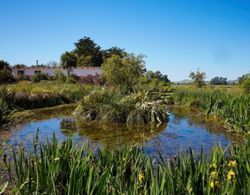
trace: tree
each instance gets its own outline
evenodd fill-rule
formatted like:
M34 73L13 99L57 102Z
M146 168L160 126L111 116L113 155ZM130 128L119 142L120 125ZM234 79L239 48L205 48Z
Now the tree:
M248 78L244 80L242 84L243 90L244 88L245 93L250 93L250 78Z
M14 82L15 80L13 76L12 75L12 70L8 62L4 61L5 60L0 60L0 84L4 84Z
M16 64L12 67L21 68L23 68L28 67L24 64Z
M78 40L75 44L76 49L73 51L76 53L78 61L77 62L77 66L89 66L100 67L103 62L103 58L100 46L99 46L92 40L88 37L84 37L83 39Z
M118 47L111 47L110 49L104 50L103 49L103 54L104 60L108 59L109 58L113 55L117 55L121 57L125 56L126 54L125 50Z
M227 85L227 78L223 77L215 77L211 79L210 84L217 85Z
M74 53L72 52L66 52L62 54L61 57L61 65L63 68L67 70L67 75L70 76L70 72L72 71L72 68L76 67L77 61L77 59Z
M3 60L0 60L0 69L1 71L6 70L7 71L11 71L11 67L10 67L9 63Z
M205 72L202 72L198 70L195 72L191 72L189 76L193 81L198 88L199 86L199 88L205 85L205 81L204 81L206 77L206 76Z
M161 81L168 83L171 81L168 79L168 75L165 74L164 76L160 71L152 72L154 71L147 71L146 76L149 80L150 78L150 80L155 78L160 80Z
M250 73L246 74L244 74L240 77L238 78L239 82L239 84L242 84L245 80L250 78Z
M139 55L137 56L133 54L127 54L126 56L122 57L118 55L113 55L105 61L103 65L102 66L104 76L108 84L119 87L124 88L129 91L132 91L133 87L138 81L140 77L143 73L143 69L145 65L145 63L143 59L144 55Z

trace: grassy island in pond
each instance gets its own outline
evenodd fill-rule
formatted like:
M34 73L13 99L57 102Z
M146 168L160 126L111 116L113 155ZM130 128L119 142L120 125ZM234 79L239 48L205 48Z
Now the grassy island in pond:
M123 94L118 90L113 89L101 88L103 89L95 90L87 96L82 99L74 113L80 120L95 120L108 123L113 123L111 122L120 123L136 124L157 123L163 123L167 122L167 100L163 99L158 95L148 91L144 92L140 92L127 94Z

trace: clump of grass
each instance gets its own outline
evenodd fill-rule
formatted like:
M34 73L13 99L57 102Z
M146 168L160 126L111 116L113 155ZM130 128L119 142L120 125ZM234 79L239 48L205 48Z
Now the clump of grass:
M0 87L0 127L2 127L10 122L11 115L12 111L11 110L10 105L8 105L6 101L6 97L9 97L5 87Z
M202 89L191 90L185 89L187 90L176 90L173 96L176 102L183 105L194 107L201 109L206 114L211 116L215 116L223 119L226 125L235 130L240 131L244 131L246 132L250 130L250 94L241 95L235 96L237 95L231 95L227 93L224 93L220 91L209 91Z
M110 88L105 88L94 91L87 96L83 97L74 113L77 117L83 120L95 120L110 123L124 123L135 124L158 123L165 123L167 120L167 114L166 110L167 102L160 97L147 91L145 92L132 93L127 95L118 90Z
M6 162L6 155L4 153L5 148L6 144L6 141L2 140L1 139L0 146L0 194L4 194L6 190L6 189L8 186L8 181L6 181L5 173L7 169Z
M4 102L1 98L0 100L0 127L1 127L7 124L10 120L11 111L6 103L7 102Z
M179 155L176 157L165 161L160 154L160 161L145 155L139 148L125 147L116 151L109 151L102 149L95 151L85 146L75 148L71 138L60 144L54 136L52 141L38 147L37 140L34 143L34 148L33 155L27 154L20 145L17 153L13 153L14 164L11 168L14 182L14 186L13 191L19 194L32 194L36 193L41 194L248 194L250 187L250 172L249 168L250 142L242 146L234 146L230 148L229 153L226 149L218 148L214 148L212 154L207 156L201 152L199 158L196 158L191 149L189 155Z

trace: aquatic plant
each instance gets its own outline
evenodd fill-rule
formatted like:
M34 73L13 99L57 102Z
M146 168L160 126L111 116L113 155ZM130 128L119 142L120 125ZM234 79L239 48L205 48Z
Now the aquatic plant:
M0 98L0 127L1 127L6 124L10 121L11 110L10 109L4 100Z
M6 144L6 141L2 140L1 139L0 146L0 194L4 194L4 191L5 193L7 186L8 188L8 183L5 179L6 163L5 165L6 159L6 155L4 153L5 148Z
M226 125L235 130L241 131L241 130L246 132L250 130L250 94L242 95L232 95L218 91L214 90L215 91L201 90L203 89L191 90L187 89L185 90L176 90L173 96L176 102L183 105L194 107L201 109L206 115L218 117L224 120Z
M120 90L116 90L111 88L102 88L102 89L94 91L87 96L83 97L74 113L79 119L88 121L89 120L95 120L104 122L109 123L124 123L135 124L158 123L165 123L167 120L166 104L167 105L166 101L152 93L148 91L144 92L132 93L128 95L123 94Z
M249 168L250 142L240 146L232 146L229 150L220 148L214 148L212 154L207 156L201 151L200 156L195 156L191 149L189 155L178 155L168 160L163 159L160 154L159 160L157 160L143 154L141 150L137 148L127 147L114 151L110 151L103 149L95 151L86 146L79 147L74 147L73 143L71 138L60 144L54 136L52 141L38 146L38 138L34 142L34 149L33 154L26 153L20 145L17 154L14 149L13 156L14 161L11 167L12 179L13 187L12 191L19 194L31 194L35 193L42 194L248 194L250 187L250 172Z
M0 127L6 124L10 121L11 113L11 105L8 104L6 100L7 100L7 99L12 97L11 94L10 95L6 89L6 87L0 87Z

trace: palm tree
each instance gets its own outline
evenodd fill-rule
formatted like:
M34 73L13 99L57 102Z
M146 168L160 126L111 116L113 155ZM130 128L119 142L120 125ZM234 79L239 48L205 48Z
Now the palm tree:
M76 67L77 63L77 59L74 53L72 52L66 52L62 54L61 57L61 65L63 68L67 70L68 77L69 75L70 77L70 73L72 70L72 68Z

